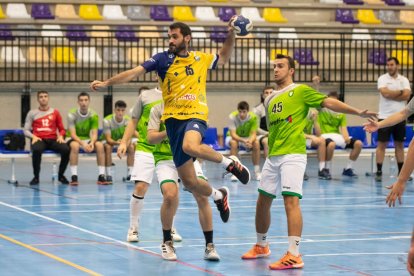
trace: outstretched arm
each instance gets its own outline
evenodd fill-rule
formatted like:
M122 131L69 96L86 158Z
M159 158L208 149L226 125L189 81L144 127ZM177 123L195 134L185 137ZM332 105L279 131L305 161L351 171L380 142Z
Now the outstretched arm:
M146 73L146 71L144 67L140 65L134 68L120 73L116 75L111 78L104 81L100 81L96 80L91 83L90 86L91 90L96 91L103 88L114 85L119 84L130 82L132 80Z
M403 121L410 115L407 109L404 109L400 111L395 113L383 120L379 122L375 120L371 119L367 120L370 122L365 123L364 126L364 130L365 130L371 133L377 131L378 129L387 127L392 126L399 123L399 122Z
M368 111L369 110L362 110L355 108L340 101L332 98L327 97L322 103L322 106L334 111L342 113L350 114L355 115L362 117L366 117L374 119L377 115L377 113Z

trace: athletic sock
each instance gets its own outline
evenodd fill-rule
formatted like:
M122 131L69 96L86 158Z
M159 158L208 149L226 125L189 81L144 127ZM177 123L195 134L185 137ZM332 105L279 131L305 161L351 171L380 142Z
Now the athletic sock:
M203 232L204 234L206 245L206 247L208 243L213 243L213 232L212 230L210 231L205 231Z
M222 192L214 188L212 188L212 193L211 195L214 200L215 201L219 200L223 198L223 196Z
M103 166L98 166L99 175L105 175L105 167Z
M332 161L326 161L325 164L326 162L325 167L326 168L330 171L332 170Z
M127 174L130 175L131 175L131 174L133 167L128 166L127 170Z
M263 247L265 247L267 244L267 233L256 233L257 237L257 244Z
M227 168L233 161L233 160L224 156L222 156L222 161L219 163L225 168L223 169L227 169Z
M108 176L112 176L112 167L105 167L107 177Z
M167 241L172 241L171 230L172 229L166 230L163 229L163 242L165 243Z
M383 164L381 163L377 163L377 171L378 173L382 173L382 168Z
M299 256L299 246L301 239L301 237L295 236L288 236L289 246L288 251L295 256Z
M399 163L401 162L399 162L397 163L398 167L398 174L399 174L403 166L404 162Z
M320 163L319 161L319 171L321 171L325 168L325 164L326 162L325 161L321 161Z
M138 228L138 224L139 216L143 208L144 201L144 197L140 197L135 195L136 194L132 194L130 201L130 227Z
M352 160L348 160L348 162L346 168L347 169L352 169L353 168L353 164L356 162Z
M77 168L78 170L78 166L76 165L72 166L70 166L71 174L72 175L77 175L78 173Z
M254 165L254 172L256 173L260 173L260 165Z

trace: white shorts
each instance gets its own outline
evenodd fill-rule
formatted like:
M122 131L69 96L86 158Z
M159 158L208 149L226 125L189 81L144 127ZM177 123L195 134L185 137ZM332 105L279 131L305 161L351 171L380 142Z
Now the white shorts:
M303 178L305 171L307 159L305 154L289 154L285 155L268 157L266 160L262 170L262 176L258 188L259 193L275 198L277 194L296 196L302 199L302 190Z
M173 160L162 160L157 163L155 170L160 188L161 190L162 185L165 183L170 182L174 182L177 186L178 184L178 173L174 163Z
M312 143L312 139L308 138L306 138L306 148L309 149L313 146L311 146Z
M335 142L336 146L341 148L344 149L345 149L346 145L344 138L341 134L335 133L326 133L321 135L323 138L328 139L328 138Z
M133 171L132 169L131 176L131 180L134 181L140 181L144 182L148 184L151 184L152 182L155 169L155 162L152 153L150 153L139 151L135 151L134 164Z

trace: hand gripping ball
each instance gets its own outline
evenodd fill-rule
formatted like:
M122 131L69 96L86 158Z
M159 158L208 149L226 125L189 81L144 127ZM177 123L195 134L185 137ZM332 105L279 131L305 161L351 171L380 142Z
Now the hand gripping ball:
M240 36L246 36L253 28L253 24L251 20L247 18L240 15L239 15L231 22L231 26L234 27L235 31L236 34Z

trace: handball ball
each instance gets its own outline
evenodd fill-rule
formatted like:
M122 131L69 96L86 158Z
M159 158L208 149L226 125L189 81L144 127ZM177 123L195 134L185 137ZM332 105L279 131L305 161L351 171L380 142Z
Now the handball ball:
M231 24L234 29L235 29L235 33L240 36L246 36L253 28L253 24L251 20L247 18L240 15L238 15L235 20L233 20Z

